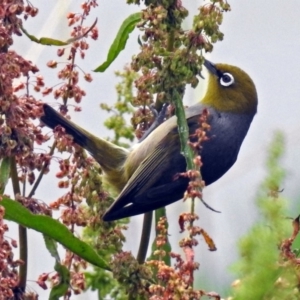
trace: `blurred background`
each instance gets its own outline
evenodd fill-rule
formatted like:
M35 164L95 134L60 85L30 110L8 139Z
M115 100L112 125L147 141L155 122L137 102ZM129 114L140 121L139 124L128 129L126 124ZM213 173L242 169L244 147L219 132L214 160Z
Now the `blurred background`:
M199 225L207 231L214 240L218 250L210 253L202 237L197 248L196 259L200 264L197 279L196 287L207 290L213 290L220 293L224 296L231 282L235 279L229 268L237 259L237 244L239 239L255 222L258 216L254 200L259 186L265 174L265 162L268 146L276 130L282 130L285 136L286 152L282 164L287 172L283 195L289 199L290 217L296 217L300 211L300 170L300 60L298 54L300 50L300 2L296 0L285 1L263 0L229 0L232 11L225 14L221 31L225 34L224 41L216 44L213 53L206 57L213 62L227 63L239 66L251 76L256 85L259 98L258 113L243 144L237 162L225 176L204 191L204 200L221 214L215 213L207 209L199 202L195 208L200 217ZM117 80L114 73L130 63L131 56L139 51L138 38L139 33L136 29L131 35L125 49L105 73L92 73L93 83L82 82L87 95L82 102L82 113L72 113L73 120L92 133L104 137L112 134L101 125L107 116L99 107L100 103L113 103L116 99L115 87ZM109 48L123 20L132 13L139 11L139 6L126 5L125 0L101 0L97 9L93 10L85 25L90 26L98 18L99 39L95 41L89 40L90 48L85 59L76 61L86 71L92 71L105 60ZM70 39L66 13L79 11L81 1L71 0L58 1L35 0L31 2L39 8L39 13L35 19L30 19L23 24L27 31L37 37L50 37L62 40ZM45 65L49 60L57 59L55 47L47 47L33 43L25 36L15 38L13 49L39 66L48 87L59 83L55 69L50 69ZM29 229L29 280L36 280L41 273L51 271L55 261L47 252L41 235ZM174 251L181 251L177 247L179 231L177 220L185 205L180 201L167 208L170 224L170 239ZM56 199L63 191L57 188L50 175L45 177L35 197L43 200L48 203ZM135 255L138 247L142 216L131 218L125 248ZM197 101L205 90L205 81L201 81L196 90L188 88L184 101L188 105ZM183 5L189 9L189 17L185 24L186 29L191 27L193 16L203 1L182 0ZM47 299L48 291L43 291L34 282L29 282L29 286L39 294L41 299ZM77 299L95 299L92 293L75 297ZM55 100L48 96L43 100L50 104L54 104Z

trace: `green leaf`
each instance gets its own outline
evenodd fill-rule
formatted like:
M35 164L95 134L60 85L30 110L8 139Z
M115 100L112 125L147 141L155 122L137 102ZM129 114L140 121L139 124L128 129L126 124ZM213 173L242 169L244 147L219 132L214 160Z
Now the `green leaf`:
M64 296L66 293L70 284L70 273L68 269L64 266L60 264L60 263L56 261L55 268L55 272L56 270L60 277L60 282L52 288L49 296L49 300L59 300L59 297Z
M46 235L44 235L44 239L46 246L46 247L51 255L53 257L57 260L56 261L60 262L60 259L59 254L57 249L57 245L55 241L53 239Z
M38 215L34 215L27 209L17 202L7 198L3 198L3 199L0 203L5 209L5 214L4 218L8 220L13 221L25 227L33 229L44 234L53 239L68 249L72 252L84 259L88 262L94 265L106 270L110 270L110 268L106 262L99 256L93 248L84 242L74 236L64 225L48 216Z
M104 72L117 57L121 51L125 48L126 43L129 37L129 35L134 29L136 25L141 19L141 13L139 12L140 13L135 13L130 15L130 16L125 19L120 28L115 39L112 44L109 50L106 61L99 66L93 71L97 72Z
M65 46L70 44L80 39L88 34L95 26L97 22L97 18L95 21L89 29L85 32L82 35L71 38L66 41L63 41L51 38L45 37L39 38L39 39L33 35L29 34L25 29L23 26L19 26L22 31L30 40L35 42L39 44L50 46Z
M45 45L62 46L68 45L68 43L55 39L44 37L43 37L39 39L35 37L35 36L28 33L25 29L26 28L20 27L22 31L30 40L35 42L39 44Z
M2 159L0 169L0 194L3 194L9 178L10 174L10 159L7 157L6 157Z

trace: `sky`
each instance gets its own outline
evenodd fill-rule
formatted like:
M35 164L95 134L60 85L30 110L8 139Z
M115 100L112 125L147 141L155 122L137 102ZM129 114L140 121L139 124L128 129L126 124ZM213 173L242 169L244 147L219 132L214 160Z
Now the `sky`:
M237 258L237 241L254 224L259 215L255 205L255 197L258 188L266 173L265 168L266 150L276 130L281 130L284 134L286 145L286 154L281 162L287 173L283 196L289 198L290 216L295 218L299 211L300 191L299 187L300 177L299 167L300 163L300 61L299 57L300 41L300 1L258 0L230 0L232 11L225 14L221 31L225 34L224 41L215 45L213 53L207 55L208 60L236 65L245 70L252 78L257 88L259 101L258 111L241 149L237 162L227 174L204 191L204 199L213 207L223 213L219 214L207 210L199 203L195 208L200 217L199 224L212 236L218 248L217 252L209 252L202 238L197 249L196 260L200 262L198 277L200 287L213 290L221 285L229 285L235 278L227 269ZM115 86L117 82L114 72L121 69L130 62L132 54L139 51L137 40L138 34L137 30L132 33L125 49L104 74L93 73L94 82L85 85L87 96L82 103L83 113L72 114L74 121L96 135L107 137L110 133L101 125L107 116L99 108L99 104L103 102L111 104L116 100ZM102 0L86 23L91 25L98 17L99 40L91 43L86 59L79 63L87 70L92 70L104 61L108 50L123 20L130 14L138 11L139 7L126 5L124 0ZM66 40L70 37L65 17L68 11L77 11L81 1L58 1L36 0L31 2L40 8L38 16L33 20L28 20L24 26L30 33L38 37L45 36ZM40 274L52 269L54 262L45 249L42 237L30 229L29 233L30 243L35 245L34 249L30 249L29 279L35 279ZM55 59L56 47L46 47L32 43L24 36L15 39L13 49L40 65L45 65L48 60ZM142 216L132 218L127 235L127 243L124 248L136 254L137 237L140 233ZM36 197L51 203L59 194L49 175L43 183ZM177 216L182 210L183 203L180 201L168 207L167 211L174 223L170 227L170 240L175 245L178 238ZM196 90L188 89L184 99L186 104L192 104L199 99L206 85L202 82ZM190 16L184 25L186 29L190 28L192 18L202 1L181 0L190 12ZM57 84L56 71L46 67L41 70L45 75L46 85ZM45 299L41 290L33 283L29 284L40 294L40 299ZM55 101L48 97L43 100L52 105ZM75 299L89 299L85 296L79 296Z

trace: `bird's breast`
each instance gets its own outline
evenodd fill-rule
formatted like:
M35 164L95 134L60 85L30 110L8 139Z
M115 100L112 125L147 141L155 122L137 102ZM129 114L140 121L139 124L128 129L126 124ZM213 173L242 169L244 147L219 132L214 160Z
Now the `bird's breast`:
M202 176L206 183L208 185L219 179L221 177L230 169L235 162L243 141L247 133L253 118L253 115L247 114L220 113L210 109L210 124L211 128L207 135L209 139L203 143L201 154L203 165L201 169Z

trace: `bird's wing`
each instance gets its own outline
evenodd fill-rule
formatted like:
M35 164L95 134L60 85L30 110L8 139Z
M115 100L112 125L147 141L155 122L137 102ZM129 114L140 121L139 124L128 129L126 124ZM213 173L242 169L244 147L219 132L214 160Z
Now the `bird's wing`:
M185 159L180 152L180 146L176 122L169 120L170 124L166 125L167 132L161 141L142 162L132 175L116 200L107 211L103 217L103 220L107 221L119 219L147 212L172 203L180 199L183 195L188 185L189 179L185 177L179 176L173 177L177 174L186 171L186 166ZM204 108L200 103L191 107L186 110L186 115L190 132L194 132L199 126L199 116ZM164 177L168 179L163 180Z
M157 148L152 154L152 155L146 158L130 179L116 200L107 211L103 217L103 220L108 221L119 219L136 215L157 209L161 207L172 203L180 199L186 189L188 183L188 179L179 177L179 178L162 183L159 180L169 166L164 163L168 159L161 148ZM174 170L174 175L176 174L176 170ZM185 167L183 163L183 170Z
M105 221L118 219L144 213L172 203L180 199L183 195L187 187L189 181L187 178L175 175L185 171L186 167L185 159L180 152L180 147L177 132L177 128L175 128L176 133L172 132L167 135L164 139L142 162L130 178L126 185L116 200L107 211L103 217ZM189 125L192 126L191 124L193 117L189 121ZM165 148L168 144L168 150Z
M183 195L188 185L188 181L185 177L184 180L178 180L155 187L152 188L147 191L147 197L144 195L140 195L137 199L134 197L136 201L132 202L125 206L117 208L113 204L103 216L103 221L111 221L133 216L155 210L173 203L183 197L178 197L178 195Z
M111 212L122 208L129 204L134 199L135 195L144 193L153 186L153 183L158 179L153 175L160 174L155 172L159 172L163 174L165 162L167 154L163 149L162 145L156 146L156 148L140 165L136 170L127 183L124 188L121 192L116 200L108 210L106 214L108 214Z

